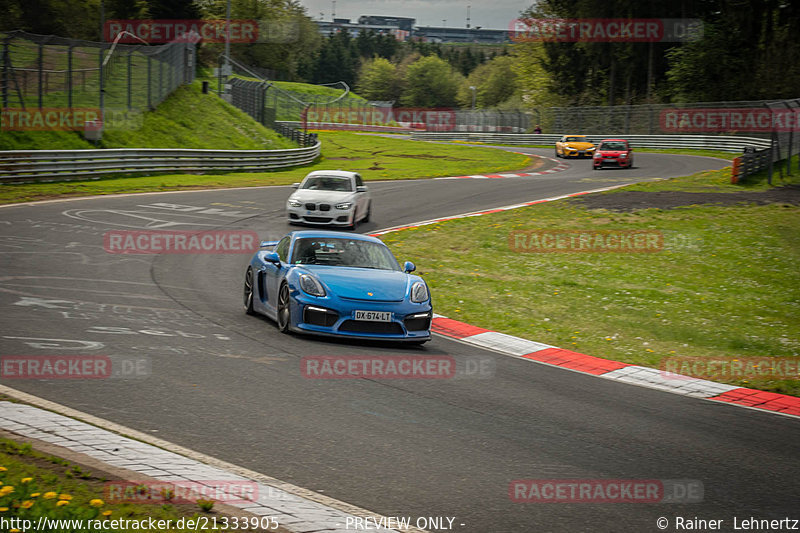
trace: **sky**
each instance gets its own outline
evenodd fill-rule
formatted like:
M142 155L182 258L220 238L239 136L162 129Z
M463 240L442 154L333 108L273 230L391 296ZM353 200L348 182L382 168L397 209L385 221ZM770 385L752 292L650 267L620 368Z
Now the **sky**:
M397 16L415 18L418 26L431 26L466 27L467 6L471 6L470 11L471 27L479 26L490 29L509 29L511 22L518 17L520 12L533 4L535 0L335 0L335 18L348 18L355 23L360 15L370 15ZM333 8L333 0L300 0L300 4L307 8L307 13L313 20L320 20L320 13L324 14L321 20L330 21Z

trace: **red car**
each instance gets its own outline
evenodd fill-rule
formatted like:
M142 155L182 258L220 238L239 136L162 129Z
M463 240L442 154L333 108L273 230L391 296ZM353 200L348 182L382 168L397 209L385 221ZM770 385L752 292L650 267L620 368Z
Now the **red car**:
M626 140L622 139L606 139L601 141L597 148L593 157L593 169L598 170L605 166L613 166L623 168L632 168L633 164L633 157L632 150Z

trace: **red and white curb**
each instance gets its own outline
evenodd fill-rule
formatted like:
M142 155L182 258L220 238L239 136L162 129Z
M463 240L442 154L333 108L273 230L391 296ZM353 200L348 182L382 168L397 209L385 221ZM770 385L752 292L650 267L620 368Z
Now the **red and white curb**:
M789 416L800 417L800 398L781 394L745 388L674 374L666 379L658 369L633 365L587 355L485 329L456 321L440 315L434 315L432 326L433 332L481 347L490 349L504 354L618 381L684 395L769 411ZM369 234L376 237L393 232L461 218L472 217L524 207L546 202L620 188L626 185L616 185L487 210L428 220L408 225L391 227Z
M481 175L470 175L446 177L438 177L432 179L439 180L468 179L496 179L522 177L530 177L549 174L559 172L567 169L570 167L566 163L549 157L541 156L535 156L556 163L556 166L550 169L538 172L520 173L504 173ZM524 154L520 152L515 152L524 155L529 156L532 154Z
M501 333L474 326L439 315L434 315L431 331L469 344L511 356L587 374L682 395L728 403L770 411L789 416L800 417L800 398L709 381L670 373L670 377L665 377L660 370L596 357Z

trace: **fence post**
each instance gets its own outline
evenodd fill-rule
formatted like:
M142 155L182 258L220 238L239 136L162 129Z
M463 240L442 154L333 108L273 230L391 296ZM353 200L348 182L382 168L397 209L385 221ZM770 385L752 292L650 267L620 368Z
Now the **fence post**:
M127 98L128 110L132 109L132 57L133 51L132 49L128 51L127 64Z
M151 59L150 55L147 55L147 101L148 109L152 110L151 95Z
M68 108L72 109L73 105L73 89L72 78L73 56L73 45L68 46L67 63L68 64L67 71L67 88Z
M8 93L11 76L10 58L8 54L9 38L3 40L3 67L2 86L2 100L4 109L8 107Z
M38 58L37 62L38 78L38 107L41 109L43 106L43 93L42 89L43 81L43 51L44 47L42 43L38 43Z
M98 50L99 82L99 102L100 120L102 125L104 119L104 80L103 57L103 46L101 45Z

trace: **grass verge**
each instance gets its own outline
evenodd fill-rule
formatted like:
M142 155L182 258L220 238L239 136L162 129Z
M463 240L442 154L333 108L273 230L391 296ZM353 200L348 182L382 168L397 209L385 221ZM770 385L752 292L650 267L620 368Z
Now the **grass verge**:
M384 240L400 259L415 261L431 287L437 312L467 323L599 357L657 368L669 357L692 357L728 361L743 357L800 358L800 298L800 207L784 204L720 206L694 205L667 210L647 209L622 212L586 208L574 199L409 229L384 236ZM657 253L516 253L510 249L509 234L516 230L654 230L664 235L664 250ZM624 188L654 191L691 190L696 186L716 190L742 191L726 182L726 169ZM736 385L800 396L798 379L719 379Z
M0 185L0 203L13 203L61 197L211 188L283 185L299 181L311 170L336 169L360 172L366 180L410 179L443 176L454 176L519 170L531 164L531 157L487 148L432 144L423 142L343 132L320 132L324 155L315 163L305 167L267 173L189 174L110 178L99 180L74 181L66 182Z
M178 527L177 521L200 518L211 523L211 518L224 516L212 508L201 512L199 503L161 504L110 503L106 501L105 486L110 479L86 470L79 465L59 457L37 451L31 445L0 437L0 479L2 483L0 490L0 517L6 520L14 520L18 527L11 522L12 529L3 530L20 532L25 531L19 521L28 519L35 528L40 518L70 520L80 520L82 527L77 524L45 527L47 531L74 532L90 530L119 531L141 531L138 527L125 527L121 520L170 520L169 526L158 531L196 531L195 527Z

